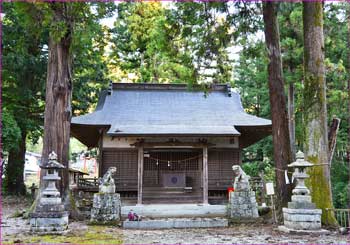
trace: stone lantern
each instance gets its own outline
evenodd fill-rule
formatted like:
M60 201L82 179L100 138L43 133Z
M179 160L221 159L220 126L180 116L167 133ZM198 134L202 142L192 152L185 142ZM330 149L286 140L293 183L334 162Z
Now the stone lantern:
M56 186L56 182L61 179L58 174L58 170L65 168L65 167L57 161L57 156L53 151L49 156L48 162L44 163L39 167L42 169L47 169L46 174L43 178L44 186L46 186L41 192L34 212L29 214L30 220L31 231L38 233L60 233L68 229L68 212L64 210L64 206L59 192Z
M315 204L311 200L310 191L305 184L305 180L310 176L306 173L306 169L315 165L305 160L304 159L304 154L299 150L296 156L296 161L288 165L288 167L294 168L293 177L296 181L296 185L292 192L291 202L288 203L288 208L283 208L284 226L279 226L279 230L286 232L303 232L307 231L311 233L326 233L329 231L321 229L321 219L322 209L316 209Z

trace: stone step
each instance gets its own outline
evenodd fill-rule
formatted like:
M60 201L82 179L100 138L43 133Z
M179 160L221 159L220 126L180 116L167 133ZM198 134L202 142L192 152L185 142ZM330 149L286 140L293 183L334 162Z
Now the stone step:
M162 218L206 218L227 217L227 209L226 205L216 205L194 204L171 204L148 204L140 205L132 206L134 205L126 206L122 206L121 209L122 218L126 219L129 212L131 210L141 216L147 218L161 219Z
M170 218L168 219L145 220L139 221L123 221L123 228L128 229L163 229L184 228L209 228L228 227L228 220L224 218L177 218Z
M143 195L144 200L145 199L152 200L186 200L191 199L189 200L196 199L203 199L202 195L173 195L163 196L147 195Z

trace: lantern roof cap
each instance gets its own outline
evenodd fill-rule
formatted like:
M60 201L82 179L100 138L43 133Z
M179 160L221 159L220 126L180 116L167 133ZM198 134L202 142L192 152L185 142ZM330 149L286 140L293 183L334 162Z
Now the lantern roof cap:
M309 162L304 159L304 153L299 150L296 154L296 161L291 163L291 164L288 165L288 167L309 167L313 166L313 164Z
M48 162L41 165L40 166L41 168L46 169L61 169L65 168L65 166L58 162L57 159L57 155L53 150L49 155Z

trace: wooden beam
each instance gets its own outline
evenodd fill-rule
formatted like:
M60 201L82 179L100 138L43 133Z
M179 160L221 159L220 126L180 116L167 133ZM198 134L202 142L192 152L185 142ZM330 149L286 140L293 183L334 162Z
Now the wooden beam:
M137 205L142 205L142 199L143 181L143 170L144 158L143 147L139 147L138 150L138 192Z
M203 204L208 204L208 147L206 146L204 147L203 148Z
M129 145L133 146L147 148L153 148L177 146L187 147L196 148L201 148L211 146L215 146L215 144L198 142L137 142Z

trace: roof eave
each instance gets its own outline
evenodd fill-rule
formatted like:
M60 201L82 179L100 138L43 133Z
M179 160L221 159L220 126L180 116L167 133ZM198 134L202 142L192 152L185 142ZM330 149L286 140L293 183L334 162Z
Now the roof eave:
M106 135L114 137L145 137L149 136L152 137L156 136L161 137L225 137L223 136L227 137L240 136L240 133L236 134L224 134L212 133L214 134L208 133L199 134L197 133L151 133L134 133L136 134L130 133L109 133Z

